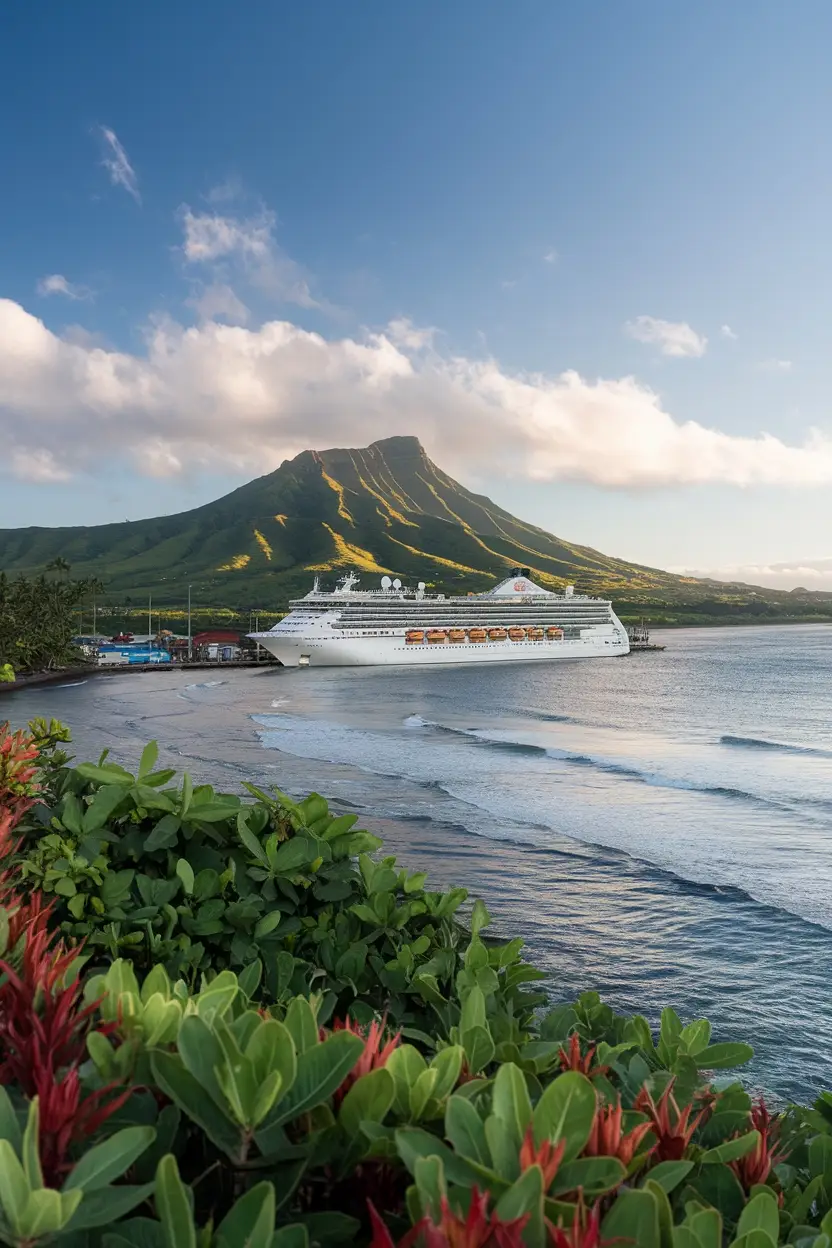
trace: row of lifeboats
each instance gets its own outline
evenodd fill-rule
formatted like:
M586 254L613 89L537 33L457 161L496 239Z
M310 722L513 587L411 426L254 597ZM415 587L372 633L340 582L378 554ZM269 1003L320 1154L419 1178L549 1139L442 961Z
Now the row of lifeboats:
M530 640L535 641L563 641L564 631L558 627L531 626L533 627L495 627L491 628L475 627L469 629L455 628L448 629L408 630L405 639L408 645L427 643L431 645L439 644L480 643L509 640L515 642Z

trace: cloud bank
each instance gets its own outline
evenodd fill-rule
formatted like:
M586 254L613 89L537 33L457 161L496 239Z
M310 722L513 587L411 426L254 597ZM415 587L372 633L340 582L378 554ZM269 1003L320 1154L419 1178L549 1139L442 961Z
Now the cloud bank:
M92 297L92 292L87 286L71 283L63 274L52 274L46 276L38 281L36 289L38 296L45 297L57 294L62 295L74 301L87 299Z
M832 591L832 556L819 558L797 559L787 562L767 564L738 564L705 569L675 568L670 570L684 575L711 578L724 581L736 581L754 585L789 590L800 587L813 591Z
M440 464L467 476L497 472L537 479L582 481L608 487L643 487L702 483L814 485L832 482L832 439L811 429L801 445L788 445L773 436L738 437L692 421L681 423L663 408L659 396L632 378L589 380L570 370L557 376L508 373L496 361L444 354L434 345L434 333L397 320L383 332L330 340L282 319L251 328L205 320L190 329L165 318L148 325L144 352L135 355L83 340L60 338L15 301L0 299L0 440L9 450L0 463L0 470L30 481L55 481L126 458L136 471L153 476L172 476L193 468L263 473L304 448L362 444L391 434L416 434Z

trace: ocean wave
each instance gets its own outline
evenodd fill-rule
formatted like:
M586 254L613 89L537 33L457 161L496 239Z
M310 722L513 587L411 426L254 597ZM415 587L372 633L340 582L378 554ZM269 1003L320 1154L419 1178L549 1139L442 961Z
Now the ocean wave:
M725 734L719 737L719 744L744 748L804 755L832 758L832 751L819 747L779 742L763 738L748 737L729 734Z

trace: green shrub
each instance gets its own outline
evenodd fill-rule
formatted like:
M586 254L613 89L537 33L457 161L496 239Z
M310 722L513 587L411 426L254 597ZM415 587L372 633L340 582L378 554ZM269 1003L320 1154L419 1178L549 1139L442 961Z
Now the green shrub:
M719 1074L749 1061L749 1045L712 1042L709 1024L664 1010L658 1034L641 1015L619 1016L593 992L540 1013L541 995L526 987L543 976L520 961L521 940L500 944L487 940L488 914L480 901L461 922L462 890L433 894L389 859L370 856L377 843L315 794L300 803L254 790L246 801L155 771L155 747L148 747L135 777L106 763L70 768L57 751L58 725L39 728L46 755L41 804L23 815L24 838L0 912L0 949L14 948L14 966L0 976L0 1131L0 1241L21 1248L53 1243L68 1248L244 1248L299 1248L370 1242L376 1248L595 1248L612 1243L651 1248L829 1248L832 1240L832 1095L775 1117L736 1080ZM67 939L88 938L84 952L54 949L44 925L50 918ZM55 902L50 913L39 903L40 889Z

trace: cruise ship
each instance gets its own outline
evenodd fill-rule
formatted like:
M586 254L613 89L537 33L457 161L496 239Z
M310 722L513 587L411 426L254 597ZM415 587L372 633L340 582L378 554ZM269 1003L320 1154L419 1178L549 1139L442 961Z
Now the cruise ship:
M358 589L359 579L353 572L343 577L332 592L321 589L317 577L307 596L291 602L289 613L270 630L249 635L286 666L426 665L523 661L550 661L621 656L629 653L628 633L614 613L610 601L579 595L569 585L563 594L551 593L532 582L528 568L519 568L489 592L461 597L427 594L423 581L414 589L403 588L400 580L384 576L378 589Z

